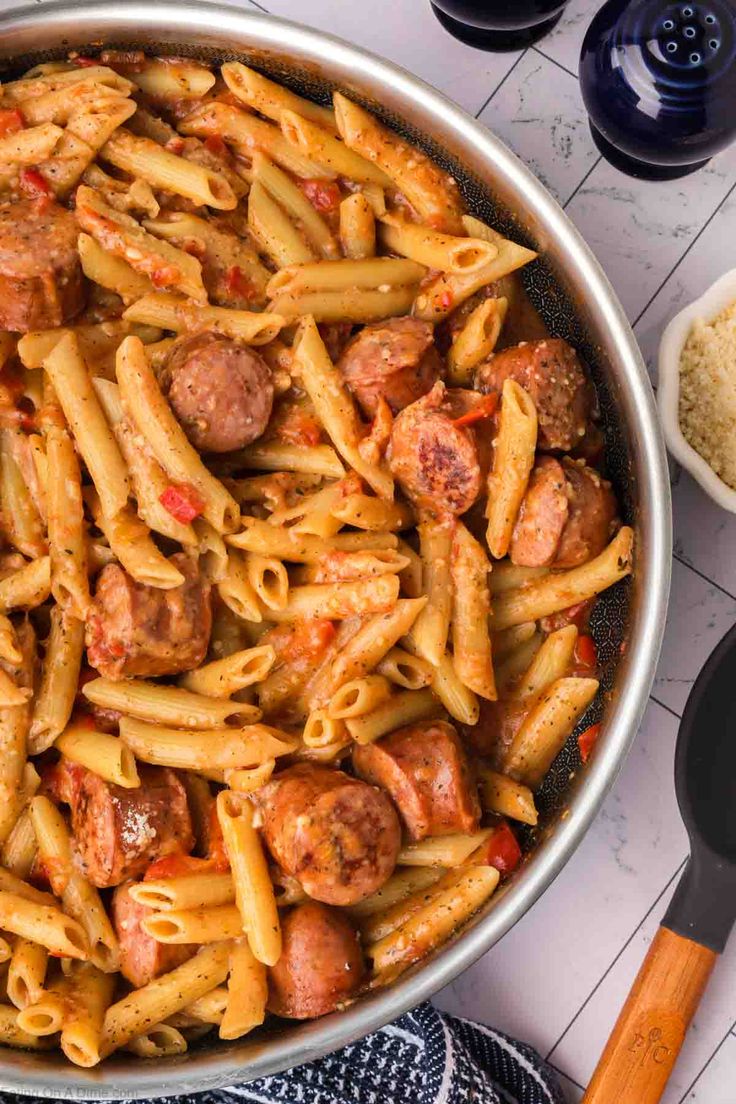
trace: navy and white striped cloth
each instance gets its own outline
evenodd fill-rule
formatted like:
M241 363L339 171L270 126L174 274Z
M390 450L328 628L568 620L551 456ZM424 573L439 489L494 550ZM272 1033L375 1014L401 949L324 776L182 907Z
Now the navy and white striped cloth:
M532 1048L488 1027L441 1013L425 1003L387 1027L327 1057L292 1070L287 1073L212 1092L165 1098L171 1104L401 1104L567 1104L553 1073ZM28 1098L0 1092L0 1104L28 1104Z

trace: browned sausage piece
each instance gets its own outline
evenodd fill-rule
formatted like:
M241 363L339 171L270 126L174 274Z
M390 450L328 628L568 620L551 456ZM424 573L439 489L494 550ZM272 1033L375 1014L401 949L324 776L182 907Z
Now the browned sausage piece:
M540 448L567 451L573 448L585 434L588 421L592 412L594 392L573 348L564 339L549 338L541 340L520 343L494 354L477 368L475 385L481 392L500 393L507 377L513 379L529 393L537 409L539 428L538 444Z
M278 775L255 795L262 812L264 837L273 856L286 873L297 878L309 896L329 904L351 905L374 893L390 876L396 864L401 838L399 820L391 803L384 792L337 770L300 763Z
M618 504L608 481L604 480L596 470L583 462L564 458L563 465L567 482L567 490L569 501L569 515L560 540L555 559L555 567L570 568L586 562L599 554L606 546L617 527Z
M609 483L595 470L581 461L574 461L566 457L560 463L551 457L540 457L537 462L529 483L514 531L510 549L511 562L525 566L549 566L571 568L586 562L600 553L610 540L617 523L617 503Z
M275 966L269 969L269 987L268 1010L279 1016L297 1019L315 1018L333 1011L355 993L365 974L365 965L357 934L346 915L316 902L306 902L287 911L281 918L283 947L281 956Z
M554 562L560 540L568 518L569 506L565 473L560 462L549 456L538 457L530 478L513 532L509 551L512 562L522 566L537 567L546 566Z
M426 394L441 375L442 362L433 342L433 328L431 324L411 317L401 317L364 327L348 345L343 353L338 366L364 412L371 418L375 415L380 397L385 398L394 415Z
M473 505L481 490L481 472L475 438L473 430L464 424L455 424L458 415L452 392L446 390L442 382L437 382L429 393L404 409L395 420L388 452L390 468L406 495L421 509L439 513L463 514Z
M190 852L194 841L191 820L184 788L176 773L171 769L138 764L141 784L138 788L124 788L108 782L88 770L83 775L72 810L72 828L77 852L90 882L99 888L115 886L128 879L140 876L153 861L176 852Z
M363 779L387 789L404 821L409 836L414 840L460 832L473 832L479 827L480 811L477 791L472 779L467 759L455 728L444 721L406 726L371 744L354 747L351 759L356 771Z
M129 892L132 882L127 882L115 889L112 899L112 919L120 947L121 973L135 988L140 988L159 976L172 970L192 956L197 949L195 945L166 944L157 941L142 929L142 921L154 913L154 909L134 902Z
M488 757L491 764L496 770L501 768L506 752L513 742L529 711L529 702L508 699L493 701L480 699L480 717L476 726L463 726L463 734L466 745L476 754Z
M195 562L183 553L176 553L170 560L185 574L185 582L177 588L162 590L137 582L118 564L107 564L98 577L94 600L86 629L87 654L89 663L105 677L116 679L127 677L171 675L200 666L207 651L211 627L210 587L200 576Z
M273 386L270 369L261 356L252 349L217 334L204 332L179 339L172 348L163 376L168 383L168 398L175 413L191 442L199 451L220 453L239 449L259 438L268 424L273 405Z
M85 284L77 249L78 226L74 214L52 200L21 200L0 208L0 329L21 332L59 327L82 310L85 299Z

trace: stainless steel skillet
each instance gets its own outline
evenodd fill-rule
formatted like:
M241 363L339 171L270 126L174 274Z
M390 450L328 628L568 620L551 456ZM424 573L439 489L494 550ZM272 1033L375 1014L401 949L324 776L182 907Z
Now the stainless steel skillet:
M509 885L453 941L390 988L363 999L347 1011L306 1025L275 1024L237 1044L206 1044L180 1059L150 1062L122 1055L89 1072L71 1067L60 1054L0 1050L0 1087L39 1098L114 1099L165 1096L204 1090L270 1074L327 1053L384 1024L444 986L498 940L542 894L578 845L619 769L645 707L661 643L670 578L671 542L669 481L665 454L647 375L625 315L595 258L559 207L533 175L492 134L434 90L402 70L347 43L296 24L218 4L157 0L156 4L118 1L114 3L44 3L22 8L0 8L0 64L13 71L99 43L220 60L241 57L303 93L319 97L335 86L355 95L445 163L458 180L473 212L517 238L537 247L544 257L525 272L527 291L551 330L581 348L599 386L611 474L638 537L635 578L607 593L600 605L594 630L606 668L603 734L589 766L581 771L573 741L560 758L544 793L545 827L532 855Z

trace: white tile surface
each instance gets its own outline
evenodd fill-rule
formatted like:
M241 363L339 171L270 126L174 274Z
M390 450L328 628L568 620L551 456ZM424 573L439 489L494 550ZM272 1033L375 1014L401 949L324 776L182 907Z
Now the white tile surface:
M557 61L572 73L577 74L583 40L588 26L595 12L601 5L599 0L571 0L558 24L551 33L537 44L536 49Z
M437 996L438 1004L452 1012L492 1022L527 1041L547 1055L658 895L664 889L683 860L687 846L671 783L677 720L661 706L651 702L638 739L604 808L575 855L545 895L484 959ZM579 1082L576 1072L562 1061L554 1063Z
M715 646L736 619L736 600L724 593L689 567L675 560L673 564L672 590L665 639L653 690L654 695L668 707L681 714L695 677Z
M534 51L528 51L515 67L478 118L505 141L532 169L563 205L570 198L581 180L593 165L599 155L586 126L586 115L580 94L578 81L549 60ZM554 96L550 96L550 88L554 88Z
M734 1087L736 1083L736 1035L729 1033L722 1042L719 1048L693 1086L684 1096L682 1104L733 1104L735 1096Z
M517 59L518 53L490 54L464 45L447 34L434 16L427 0L363 0L359 3L347 3L343 0L269 0L264 6L271 12L329 31L395 62L431 83L473 114L477 113Z
M716 211L736 179L736 147L732 147L692 177L658 184L626 177L602 160L566 208L602 263L632 321L643 311L709 217ZM730 267L727 254L723 259L723 269Z
M716 509L688 477L674 473L676 554L686 563L675 563L672 607L654 693L669 709L652 704L621 777L585 841L551 889L501 943L437 998L442 1006L492 1023L535 1044L571 1081L562 1079L571 1104L577 1104L597 1057L664 908L663 894L684 856L687 842L676 809L671 778L677 720L691 684L707 655L736 615L736 519ZM652 369L661 330L670 317L736 261L736 146L694 175L665 185L633 181L601 161L597 165L575 78L584 32L601 0L571 0L556 30L526 54L485 54L452 40L434 19L427 0L259 0L254 6L330 31L393 60L432 83L495 129L563 200L619 292ZM665 1104L736 1104L736 1036L727 1033L736 1021L736 941L718 968L681 1057Z

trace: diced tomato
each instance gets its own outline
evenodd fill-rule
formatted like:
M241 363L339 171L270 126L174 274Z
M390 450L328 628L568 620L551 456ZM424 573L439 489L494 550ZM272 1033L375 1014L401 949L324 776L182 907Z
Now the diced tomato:
M189 484L170 484L160 496L159 500L166 510L178 521L184 524L189 523L202 514L205 504L197 489Z
M438 298L439 307L445 310L449 310L452 307L454 299L451 289L447 289L442 292Z
M296 667L305 662L313 662L320 657L332 641L336 630L332 621L325 619L311 619L277 626L263 636L261 643L271 643L275 648L280 662L290 664Z
M177 877L206 872L214 870L212 860L195 857L178 851L157 860L151 864L145 872L143 880L147 881Z
M72 808L76 804L83 779L87 772L86 768L63 757L53 766L42 769L41 774L42 779L41 792L56 802L70 805Z
M204 141L204 145L207 150L214 155L222 157L226 156L228 151L227 147L223 139L218 135L208 135Z
M587 627L588 619L596 599L588 599L551 615L540 620L540 626L544 632L548 634L573 623L582 633Z
M493 415L496 411L498 400L498 393L493 393L483 397L481 401L476 407L457 418L453 420L453 424L457 427L468 426Z
M508 875L519 865L522 855L520 846L512 829L506 821L502 821L495 829L493 833L483 846L481 852L485 863L494 867L503 875Z
M81 67L91 67L100 65L100 60L96 58L88 56L77 56L74 60L77 65Z
M574 658L576 667L595 669L597 666L597 649L593 637L588 634L580 634L577 639L574 651Z
M314 208L318 211L325 213L335 211L338 207L342 198L339 186L333 181L322 179L299 179L297 183Z
M322 437L322 431L319 423L313 415L296 404L282 403L271 425L271 431L274 437L283 443L294 444L308 447L320 444Z
M32 400L26 397L21 397L18 401L17 407L18 409L18 420L22 429L27 432L33 432L37 427L37 412Z
M4 109L0 111L0 137L4 137L16 133L24 128L24 121L21 112L16 109Z
M215 804L213 803L209 813L208 826L208 861L215 872L227 872L230 868L230 864L225 847L224 839Z
M20 172L19 177L19 181L21 189L28 198L35 199L52 199L53 193L48 183L39 171L34 168L23 168Z
M248 275L237 265L233 265L227 271L225 278L227 288L229 293L247 300L254 298L258 294L257 289Z
M185 147L185 143L183 138L177 135L171 138L165 145L166 150L177 155L181 154Z
M586 729L578 738L578 746L583 763L587 762L600 733L601 725L597 723Z

